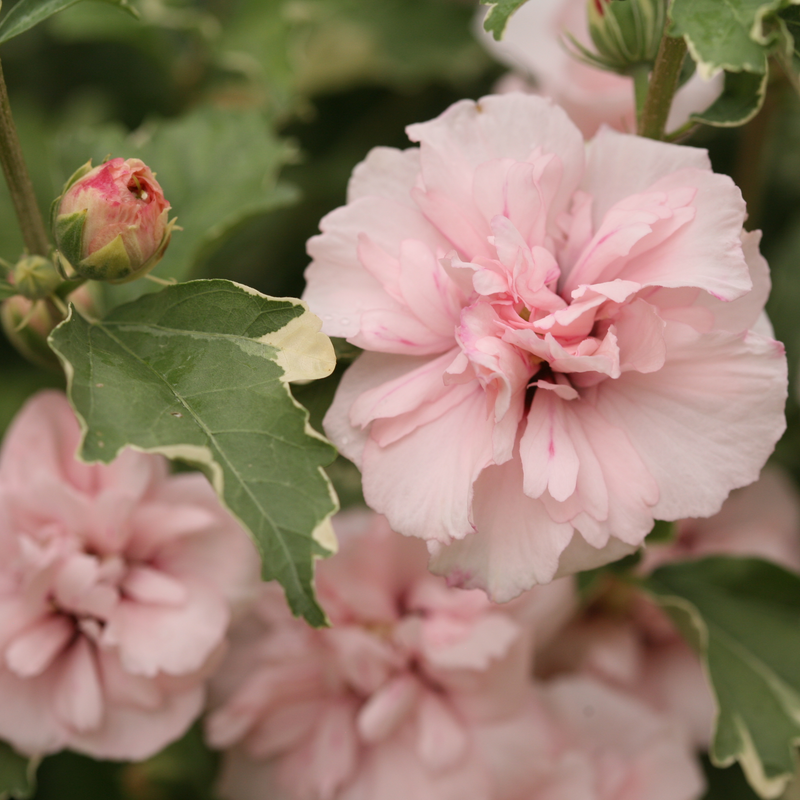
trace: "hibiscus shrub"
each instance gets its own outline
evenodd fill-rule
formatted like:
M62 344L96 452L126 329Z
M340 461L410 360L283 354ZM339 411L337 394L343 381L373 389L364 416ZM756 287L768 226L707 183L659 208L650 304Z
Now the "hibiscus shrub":
M0 798L66 800L797 800L800 733L800 436L795 369L800 359L798 5L792 0L524 0L173 0L112 0L106 3L18 0L0 13L0 159L8 182L0 187L0 359L0 551Z

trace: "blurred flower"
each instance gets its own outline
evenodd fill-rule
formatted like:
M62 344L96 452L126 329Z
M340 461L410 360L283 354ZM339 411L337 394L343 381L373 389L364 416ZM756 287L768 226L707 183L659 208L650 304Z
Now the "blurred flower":
M110 465L86 465L74 458L80 437L78 424L63 394L43 391L28 402L8 430L0 456L0 735L24 754L39 755L67 748L102 758L138 760L150 756L181 735L201 711L205 693L204 682L223 645L233 603L243 601L258 581L258 557L247 535L220 506L206 479L197 474L169 476L165 459L125 449Z
M17 295L4 300L0 306L0 319L4 333L9 341L21 355L33 363L48 369L58 370L60 366L57 358L47 343L47 338L52 330L64 319L64 315L51 301L45 300L32 301L21 295Z
M564 112L543 98L515 94L458 102L437 119L407 129L419 150L374 149L350 180L348 204L321 221L322 235L310 240L306 298L328 335L343 337L367 351L346 371L324 425L332 441L362 469L365 500L401 533L427 539L434 569L462 588L484 588L494 600L506 601L535 584L612 561L640 546L656 520L715 514L731 489L753 482L785 427L786 361L762 312L769 289L768 267L758 251L759 234L742 232L746 206L730 178L712 173L706 152L604 130L587 146Z
M716 706L698 656L684 641L665 614L643 595L622 584L610 584L585 611L537 651L538 671L544 676L566 672L584 672L637 696L658 712L666 715L685 732L699 749L708 749L712 733ZM703 520L691 519L678 522L676 538L670 544L648 546L639 568L646 573L663 564L712 555L752 556L767 559L795 571L800 565L800 501L788 478L774 468L767 468L757 482L732 494L717 515Z
M33 363L48 369L60 371L61 367L56 355L49 346L47 340L53 329L64 320L63 303L60 309L51 298L33 300L21 295L17 295L4 300L0 306L0 323L7 338L19 353ZM91 316L96 313L94 300L87 285L81 285L68 296L68 301L72 303L82 312Z
M510 19L502 40L496 41L482 29L483 9L479 13L479 39L496 58L513 69L513 73L498 85L497 91L521 90L534 91L534 87L544 95L552 98L566 110L586 138L591 138L603 123L621 131L634 132L636 127L633 82L631 78L591 67L572 56L560 39L565 31L571 33L580 44L591 50L593 46L589 33L586 0L536 0L524 4ZM694 75L676 95L667 125L668 130L676 129L687 121L691 113L705 110L722 91L721 77L707 82Z
M645 549L641 569L649 573L661 564L713 555L751 556L772 561L791 570L800 571L800 498L790 479L779 468L767 466L758 481L731 494L718 514L706 519L684 519L677 522L674 540L668 543L650 545Z
M703 795L704 781L699 767L680 732L635 698L587 678L562 678L548 684L544 691L546 703L560 724L563 738L562 749L547 784L525 800L695 800Z
M530 610L529 601L545 592L570 593L566 585L547 587L511 607L493 607L482 593L450 589L427 572L425 545L394 534L381 516L359 511L339 515L334 522L342 547L334 557L317 565L317 584L320 600L334 627L315 631L291 616L279 587L265 584L254 614L233 632L233 645L216 678L217 707L207 720L207 735L212 746L234 749L226 755L221 788L222 796L236 800L391 800L405 798L492 800L523 797L549 767L555 744L552 724L534 697L529 680L530 626L519 622Z
M174 223L167 220L170 206L150 169L139 159L116 158L92 169L90 162L70 179L58 204L54 219L54 234L60 254L79 276L91 279L121 283L138 278L150 271L161 259L169 243Z
M238 626L227 658L216 677L216 708L206 721L211 745L230 749L225 758L220 789L226 800L404 800L696 800L703 788L702 778L683 733L638 700L588 677L570 677L535 686L529 674L530 637L547 642L554 612L569 606L573 582L560 580L502 608L492 605L481 592L449 589L425 570L425 546L392 533L382 517L351 511L334 520L343 549L318 567L318 590L334 627L315 631L291 617L278 586L265 584L254 614Z

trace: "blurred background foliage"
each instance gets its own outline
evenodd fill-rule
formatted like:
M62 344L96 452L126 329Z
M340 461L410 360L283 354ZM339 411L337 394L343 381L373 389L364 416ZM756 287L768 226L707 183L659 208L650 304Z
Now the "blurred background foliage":
M81 3L2 46L2 58L13 107L41 207L45 212L67 176L90 157L96 162L108 155L143 158L156 172L183 230L154 273L164 278L222 277L246 283L268 294L298 296L302 289L306 242L323 215L344 202L349 173L373 145L406 146L405 125L436 116L455 100L486 94L503 71L483 51L473 37L475 4L467 0L132 0L142 16L139 22L103 3ZM788 431L775 457L800 478L800 413L795 392L800 337L800 104L785 81L773 80L764 112L741 130L700 129L689 142L710 149L716 170L730 173L741 186L750 207L750 227L764 228L763 252L772 264L775 288L769 308L778 336L786 342L792 376ZM36 800L210 800L216 762L196 729L154 759L139 765L100 764L68 752L45 759L40 768ZM0 430L4 429L24 400L37 388L63 382L24 362L5 341L0 344ZM340 342L341 364L332 378L297 391L318 426L352 350ZM747 800L754 797L736 767L722 772L709 767L710 800ZM15 261L23 248L4 184L0 189L0 257ZM330 470L345 505L359 498L359 483L354 469L341 459ZM95 299L100 310L158 286L144 281L105 289Z

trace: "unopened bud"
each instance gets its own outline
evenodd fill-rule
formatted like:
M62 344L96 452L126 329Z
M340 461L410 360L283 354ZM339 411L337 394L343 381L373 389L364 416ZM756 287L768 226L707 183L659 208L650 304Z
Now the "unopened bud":
M0 310L0 318L5 335L18 352L30 361L40 366L50 369L59 369L58 359L47 343L47 338L50 333L64 318L50 301L42 300L33 301L18 294L4 301Z
M40 255L24 256L15 266L11 272L10 281L19 293L30 300L37 300L42 299L52 294L63 281L51 260Z
M81 277L114 283L123 283L142 276L151 270L161 259L169 243L175 220L168 221L170 206L150 169L140 160L116 158L92 169L90 162L75 173L65 186L63 194L54 203L53 230L60 259Z
M666 2L662 0L587 0L590 35L597 51L596 65L623 74L628 74L633 66L645 64L652 64L655 60L666 22Z
M19 294L4 301L0 307L0 322L7 338L20 354L37 365L51 369L60 370L60 363L46 340L55 327L65 319L64 304L57 304L51 299L32 300ZM94 301L87 284L80 287L69 296L69 301L77 307L81 313L93 316L95 312Z

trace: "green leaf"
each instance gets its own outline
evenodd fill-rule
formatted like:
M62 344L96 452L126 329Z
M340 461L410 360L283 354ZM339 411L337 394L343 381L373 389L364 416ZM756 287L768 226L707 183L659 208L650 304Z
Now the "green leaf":
M0 742L0 800L26 800L31 797L35 791L35 774L38 764L38 760L25 757L17 753L6 742Z
M67 176L77 163L83 163L89 155L99 164L107 155L140 158L155 172L182 230L176 230L164 257L152 274L164 279L184 280L193 274L230 231L248 219L293 201L296 197L295 190L277 182L278 169L293 155L293 150L271 134L264 116L254 111L237 111L202 108L182 118L146 125L131 136L115 125L86 128L60 138L58 145L62 173ZM138 281L130 284L104 288L104 306L110 308L158 288L152 282Z
M774 564L762 560L718 557L674 564L658 568L646 582L647 587L702 656L716 697L718 713L711 757L713 764L724 767L738 760L753 788L764 798L777 798L795 773L795 746L800 744L800 589L800 577Z
M755 116L763 104L767 89L768 73L758 74L746 72L726 72L723 92L711 106L703 112L691 115L691 120L717 127L733 127L743 125Z
M11 9L0 22L0 44L26 31L57 13L64 10L82 0L20 0ZM136 10L130 6L128 0L101 0L107 3L116 5L132 15L137 16Z
M481 0L481 3L489 6L483 25L486 31L492 33L495 40L501 40L509 19L513 13L517 11L527 0Z
M316 626L326 621L313 593L313 560L336 549L329 518L336 509L336 498L321 467L335 458L334 448L308 426L308 413L292 398L286 382L322 378L334 369L331 341L319 331L320 322L299 299L273 299L226 280L207 280L175 285L114 309L104 320L90 323L75 312L51 334L50 342L67 372L68 393L81 421L83 436L80 457L90 462L110 462L125 445L195 464L207 475L224 503L252 534L263 555L265 579L279 579L292 609Z
M800 0L673 0L670 10L673 25L670 32L674 35L683 35L701 74L706 80L723 69L730 72L766 73L769 49L776 44L778 33L775 16L777 12Z

